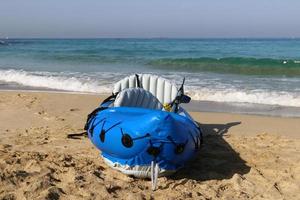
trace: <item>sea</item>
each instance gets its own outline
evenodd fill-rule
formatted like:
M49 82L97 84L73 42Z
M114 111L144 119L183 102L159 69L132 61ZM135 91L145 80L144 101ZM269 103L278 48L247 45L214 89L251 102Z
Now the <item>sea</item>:
M142 39L119 39L0 39L0 90L24 90L84 93L99 95L112 93L113 83L127 76L136 73L147 73L159 75L171 80L180 85L185 76L185 91L193 100L191 104L186 106L187 110L255 114L290 117L300 117L300 39L172 39L164 38Z

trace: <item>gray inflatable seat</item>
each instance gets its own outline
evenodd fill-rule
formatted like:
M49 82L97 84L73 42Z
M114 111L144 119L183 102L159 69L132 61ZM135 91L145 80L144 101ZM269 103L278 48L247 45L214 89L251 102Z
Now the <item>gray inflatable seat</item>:
M118 94L114 102L114 107L138 107L150 109L156 109L160 110L164 107L163 106L158 99L149 92L141 88L127 88L118 93Z
M170 103L176 98L178 90L175 84L161 77L155 76L157 75L145 74L140 74L138 77L139 77L140 87L149 92L155 97L156 97L162 105ZM137 81L137 76L135 75L131 75L117 82L114 86L113 93L116 94L121 91L128 88L138 88Z

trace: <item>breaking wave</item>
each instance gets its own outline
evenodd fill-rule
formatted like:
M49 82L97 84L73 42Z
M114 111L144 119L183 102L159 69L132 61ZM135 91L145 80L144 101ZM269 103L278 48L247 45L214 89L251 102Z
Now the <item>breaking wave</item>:
M4 84L13 84L21 87L24 86L29 87L33 89L38 88L50 89L66 91L94 93L106 94L111 93L112 89L114 83L128 74L116 73L104 73L100 72L91 74L75 72L33 72L21 70L0 70L0 86ZM186 92L191 96L193 100L198 100L222 102L235 103L233 102L248 103L253 103L271 105L289 106L300 107L300 91L285 91L262 89L251 89L235 88L233 84L232 87L225 87L221 88L209 83L210 87L203 87L190 82L190 85L186 85ZM197 82L201 81L200 77ZM178 76L176 75L168 75L171 76ZM218 82L219 85L223 83ZM219 80L215 80L216 83Z
M0 70L0 81L4 82L8 82L15 83L22 86L27 86L41 88L47 88L51 89L60 90L79 92L104 93L110 93L110 84L102 83L88 76L77 73L69 73L63 72L65 73L45 72L30 72L22 70Z
M188 89L187 92L192 98L194 100L210 101L231 103L233 102L244 103L261 104L272 105L287 106L300 107L300 92L296 93L283 92L273 91L246 91L234 89L226 89L221 91L219 90L216 91L207 89Z

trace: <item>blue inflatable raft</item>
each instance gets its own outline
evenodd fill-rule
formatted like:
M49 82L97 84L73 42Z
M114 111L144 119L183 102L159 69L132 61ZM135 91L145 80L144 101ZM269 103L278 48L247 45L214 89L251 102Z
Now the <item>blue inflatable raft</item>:
M151 178L153 189L155 189L158 176L168 175L173 173L184 166L186 162L195 156L202 143L202 135L201 130L197 124L185 110L180 105L180 103L188 103L191 99L183 93L183 84L178 90L175 84L158 76L146 74L128 76L115 84L113 94L109 97L96 109L89 116L85 127L92 142L101 152L104 160L109 166L126 174L144 178L147 177Z

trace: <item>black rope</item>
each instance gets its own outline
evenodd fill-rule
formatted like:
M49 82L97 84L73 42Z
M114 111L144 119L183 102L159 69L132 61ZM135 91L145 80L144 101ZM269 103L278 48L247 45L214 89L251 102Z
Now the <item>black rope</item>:
M121 122L121 121L113 125L109 128L106 130L102 129L104 128L104 125L106 121L104 121L102 125L102 126L100 134L100 139L103 143L105 140L105 134L109 131L114 127L120 124Z
M103 110L107 109L107 107L99 107L94 110L89 114L88 114L85 126L84 125L84 130L87 130L88 128L89 122L94 118L97 113Z
M174 111L176 114L178 111L178 107L181 102L182 97L183 99L184 93L184 89L185 77L184 77L181 85L177 92L177 96L176 97L172 102L171 104L170 104L173 109L173 106L175 106Z
M196 141L195 139L191 132L189 130L189 133L192 138L195 145L195 150L196 152L199 148L199 137L196 137Z
M201 129L199 125L198 129L200 133L200 139L199 137L200 143L200 149L202 147L204 142L202 129Z
M133 140L137 140L145 138L150 137L150 134L148 132L146 135L134 138L133 139Z
M91 136L92 138L93 136L94 128L104 120L107 118L102 118L104 119L99 120L97 123L92 126L90 130ZM92 123L95 121L94 119Z
M67 138L72 139L82 139L79 137L83 137L81 136L86 137L88 136L86 135L88 135L86 131L81 133L75 133L69 134L68 133Z
M114 94L113 92L110 96L103 100L103 103L102 101L101 105L106 103L110 101L114 101L117 95L118 95L118 91L117 93Z
M184 91L184 88L185 78L184 76L180 89L179 87L179 91L183 92L182 93L183 95Z
M107 132L113 128L114 127L122 123L120 122L122 121L118 122L106 130L105 131Z

